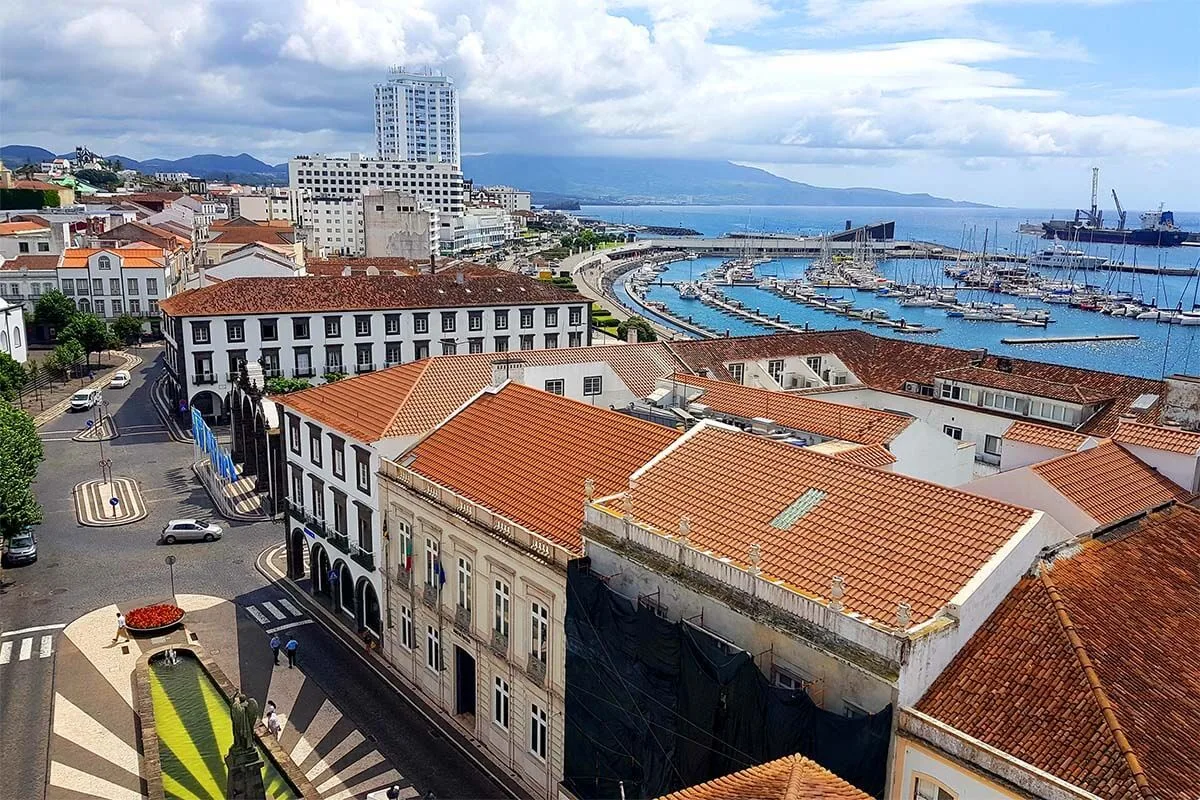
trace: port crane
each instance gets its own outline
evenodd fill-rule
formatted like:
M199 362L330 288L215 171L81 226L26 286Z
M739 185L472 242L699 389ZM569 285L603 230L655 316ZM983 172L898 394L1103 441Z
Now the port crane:
M1112 189L1112 195L1119 218L1118 223L1118 230L1124 230L1126 225L1126 211L1122 208L1115 189Z

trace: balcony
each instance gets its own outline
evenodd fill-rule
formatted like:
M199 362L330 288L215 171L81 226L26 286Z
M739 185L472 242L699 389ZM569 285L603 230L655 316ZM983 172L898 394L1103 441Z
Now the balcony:
M315 374L315 370L311 367L296 367L292 373L295 378L312 378Z
M544 684L547 670L547 664L537 652L530 652L525 671L527 676L533 681L539 685Z
M194 377L194 383L198 385L211 384L216 384L218 380L218 376L214 373L208 372L199 372Z
M345 554L349 555L351 551L350 543L347 535L334 530L330 532L328 539L336 548Z
M453 625L456 631L461 635L467 638L471 638L471 627L472 617L471 610L461 605L456 605L454 621Z
M375 570L375 563L373 553L365 551L356 547L351 555L352 559L366 570L371 571Z
M355 372L360 374L362 373L371 372L375 370L375 365L372 363L357 363L355 366Z
M283 377L283 370L277 367L272 368L264 368L263 371L264 378L268 379L272 378Z
M502 657L507 657L509 642L509 636L497 630L493 629L491 633L491 638L489 644L491 651L496 655Z

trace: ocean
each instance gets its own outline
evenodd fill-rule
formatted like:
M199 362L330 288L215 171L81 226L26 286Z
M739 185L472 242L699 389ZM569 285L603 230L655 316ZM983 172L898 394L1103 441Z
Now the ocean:
M813 309L754 287L723 287L728 295L765 314L816 329L862 327L874 333L966 348L987 348L989 352L1106 371L1156 378L1176 373L1200 373L1200 326L1185 326L1106 316L1098 313L978 291L960 292L960 300L989 300L1050 309L1054 322L1044 329L947 317L942 309L900 308L896 301L849 289L829 290L826 294L854 299L858 308L874 307L886 310L892 319L904 319L942 328L937 334L905 335ZM1025 254L1050 242L1016 233L1018 224L1072 216L1065 210L938 208L647 206L585 206L577 213L581 216L635 224L689 227L711 236L736 231L812 234L842 229L848 219L854 225L894 219L897 239L926 241L980 251L987 230L988 251L1004 250ZM1094 271L1088 274L1088 283L1156 299L1160 308L1191 307L1197 300L1197 278ZM692 300L682 300L672 287L652 287L647 297L666 303L674 313L736 336L772 332ZM1193 268L1200 266L1200 248L1137 248L1082 244L1077 249L1122 262ZM924 261L896 260L878 264L884 275L903 281L929 282L932 275L943 281L939 265ZM1000 342L1003 337L1069 336L1116 333L1139 335L1137 340L1059 344L1007 345ZM703 271L720 265L722 258L703 258L675 263L662 277L668 281L698 279ZM780 259L757 267L759 276L801 277L809 259ZM1176 213L1177 224L1188 230L1200 230L1200 212ZM623 284L617 290L628 301Z

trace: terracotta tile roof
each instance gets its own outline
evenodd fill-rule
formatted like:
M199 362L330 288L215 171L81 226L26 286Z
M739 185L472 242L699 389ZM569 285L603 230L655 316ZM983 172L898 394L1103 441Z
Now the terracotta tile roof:
M326 277L336 277L344 274L355 275L367 274L367 270L373 267L380 274L413 275L430 272L427 259L423 261L401 258L385 257L387 258L335 258L309 259L306 264L306 269L310 275Z
M211 232L208 244L213 245L226 245L233 244L237 245L255 242L280 245L294 243L295 239L294 231L290 226L285 229L273 226L257 225L253 226L236 226L214 229L210 228Z
M933 684L916 708L986 743L1101 797L1123 800L1153 796L1165 800L1194 800L1200 781L1200 647L1200 515L1200 511L1185 505L1150 515L1132 528L1087 544L1075 557L1058 559L1044 577L1023 579ZM1128 742L1123 748L1114 732L1114 721ZM1137 788L1136 771L1145 776L1145 790ZM1082 659L1095 671L1090 681Z
M0 236L14 235L25 233L38 233L47 231L48 226L32 221L17 221L13 222L4 222L0 223Z
M188 290L164 300L159 307L171 316L207 316L334 311L436 308L589 302L582 295L514 273L498 273L457 282L454 275L439 274L404 277L390 275L337 277L247 277L227 281L219 285Z
M1006 431L1003 436L1004 440L1036 445L1066 451L1075 451L1087 441L1088 437L1071 431L1033 423L1023 422L1014 422Z
M863 444L887 444L909 427L914 418L899 414L828 402L823 400L679 373L671 381L703 390L703 394L692 402L698 402L718 412L746 419L768 418L782 426L831 438L847 440Z
M1107 440L1093 448L1067 454L1029 467L1040 478L1102 525L1116 521L1172 500L1182 500L1188 496L1183 489L1112 441Z
M839 448L826 454L839 459L866 466L875 467L881 467L888 466L897 462L896 457L880 444L870 444L843 448Z
M1093 404L1113 399L1110 394L1099 391L1094 391L1085 386L1060 383L1029 375L1020 375L1005 371L971 366L965 366L937 372L934 377L989 388L993 388L1080 404Z
M1122 422L1112 437L1117 443L1141 446L1153 449L1195 456L1200 454L1200 432L1182 430L1174 428L1127 422Z
M23 269L32 270L56 270L61 256L55 255L43 255L23 254L12 258L6 259L0 265L0 270L9 271L18 271Z
M810 759L800 755L793 755L752 767L663 796L660 800L869 800L869 796Z
M751 545L760 544L763 574L803 594L828 601L834 576L845 580L844 609L893 625L899 602L911 605L913 625L932 618L1036 512L905 476L863 466L707 421L694 428L670 451L638 475L632 496L635 519L673 535L682 516L691 519L691 543L746 566Z
M594 479L597 493L608 494L624 488L631 473L679 437L678 431L603 408L593 406L511 382L497 391L484 394L432 432L402 457L412 470L575 552L581 550L580 528L583 521L584 481Z
M773 357L830 353L835 355L866 385L879 390L909 394L903 386L908 381L933 386L935 374L952 368L976 365L989 370L996 370L1002 358L1014 376L1027 376L1053 384L1081 386L1090 395L1112 397L1096 415L1078 428L1078 432L1101 435L1112 434L1122 415L1134 415L1141 421L1157 421L1166 391L1163 381L988 354L979 360L979 353L927 343L881 337L858 329L672 342L670 346L693 372L704 366L715 378L730 379L723 364L735 361ZM1157 399L1144 410L1133 409L1132 404L1143 394L1156 395Z
M146 268L163 269L163 248L153 246L141 249L131 248L70 248L63 252L62 268L83 268L87 266L87 259L98 253L103 252L109 253L119 260L122 268Z
M17 180L14 184L15 188L19 189L48 190L54 190L56 191L64 187L38 180Z
M607 363L635 395L644 396L653 391L656 381L679 366L669 351L661 342L574 348L545 349L512 353L493 353L438 356L376 372L350 378L279 397L279 402L366 443L386 438L423 434L433 428L492 381L492 363L502 359L519 360L530 366L550 366L564 364Z

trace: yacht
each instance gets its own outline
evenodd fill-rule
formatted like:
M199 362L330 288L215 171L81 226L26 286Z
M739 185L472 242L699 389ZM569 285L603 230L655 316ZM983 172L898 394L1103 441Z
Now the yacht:
M1101 268L1108 263L1108 259L1098 256L1091 256L1079 250L1071 250L1060 244L1056 244L1030 256L1026 265L1031 268L1060 269L1068 270L1077 269L1089 270Z
M680 299L689 300L698 299L700 295L699 287L694 283L688 282L684 282L679 285L678 289Z
M920 308L933 307L936 301L931 298L924 296L912 296L902 299L899 303L900 306L910 308Z

